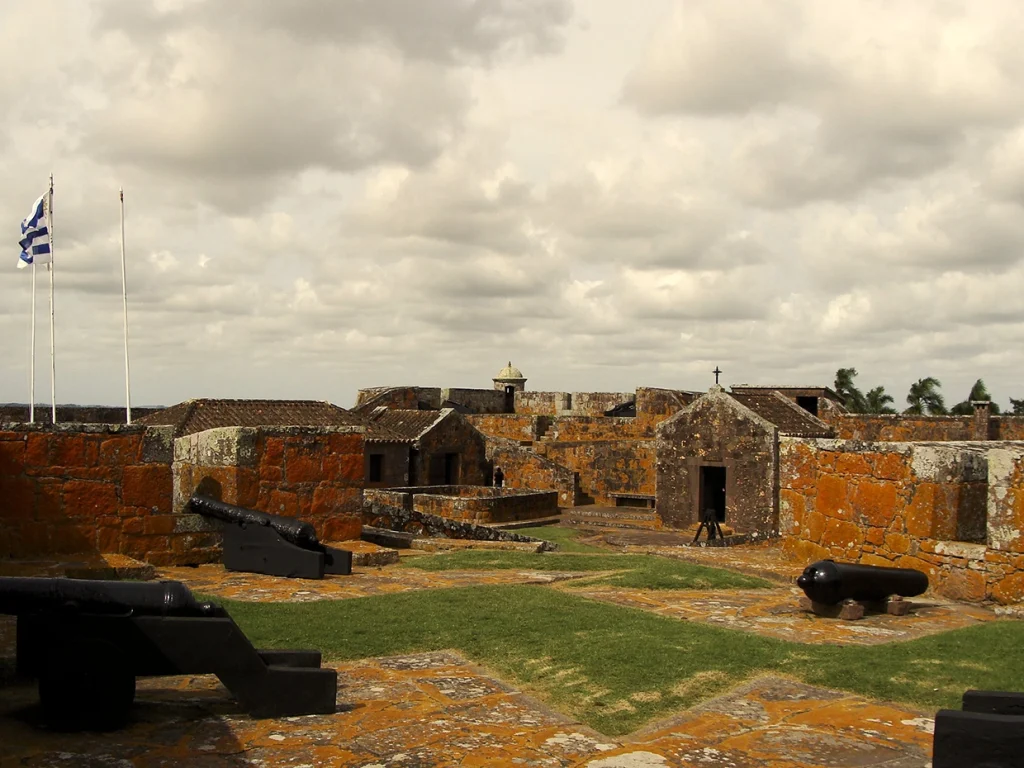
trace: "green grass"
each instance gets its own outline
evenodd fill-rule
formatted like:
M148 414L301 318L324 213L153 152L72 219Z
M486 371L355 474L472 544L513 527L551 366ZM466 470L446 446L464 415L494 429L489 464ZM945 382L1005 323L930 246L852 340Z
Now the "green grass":
M819 685L932 709L957 706L965 688L1024 690L1024 622L998 621L914 641L870 647L840 647L804 645L652 614L577 597L558 590L532 586L485 586L459 589L421 591L348 600L273 604L222 601L256 646L268 647L316 647L333 659L350 659L452 648L607 735L618 736L721 692L759 673L779 673Z
M514 533L541 539L557 544L561 553L605 553L609 550L596 546L582 543L577 540L582 537L582 532L571 528L551 525L516 529Z
M697 565L674 559L642 554L638 555L562 553L530 553L490 550L466 550L460 552L418 558L404 562L404 567L433 571L460 570L523 570L579 572L609 572L607 576L586 580L587 586L597 583L629 588L656 589L726 589L767 588L776 586L762 579L720 569Z

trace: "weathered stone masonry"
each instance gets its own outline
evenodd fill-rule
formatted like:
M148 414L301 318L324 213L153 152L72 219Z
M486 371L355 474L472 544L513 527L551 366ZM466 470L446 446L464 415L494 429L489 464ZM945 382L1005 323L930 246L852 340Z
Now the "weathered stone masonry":
M662 424L657 431L657 511L666 527L686 527L699 521L701 467L723 467L726 473L726 505L725 522L739 533L770 535L778 530L776 461L777 428L721 391L712 391Z
M1024 446L1010 443L988 445L976 443L866 443L858 441L780 438L780 527L785 549L805 563L821 558L918 569L928 573L933 590L950 598L974 601L991 599L1006 603L1024 598L1024 538L1019 533L1024 520L1022 493Z
M32 558L75 553L118 553L144 559L170 559L175 520L171 507L171 485L172 429L99 424L57 424L10 424L0 427L0 557Z

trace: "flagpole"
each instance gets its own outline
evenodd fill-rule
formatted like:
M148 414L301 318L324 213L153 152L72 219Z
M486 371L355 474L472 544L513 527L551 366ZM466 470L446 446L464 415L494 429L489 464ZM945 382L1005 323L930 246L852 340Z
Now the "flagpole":
M52 423L57 424L55 388L55 355L54 332L54 260L52 213L53 185L53 175L50 174L50 185L47 198L46 214L48 235L50 249L50 260L47 266L50 279L49 293L50 313L50 347L51 369L51 407Z
M128 313L126 293L126 269L124 223L124 201L123 188L119 189L120 204L121 238L121 256L122 278L124 334L125 346L126 400L126 423L131 425L130 382L129 349L128 342L129 338L128 321Z
M30 403L29 422L34 423L35 378L36 322L36 266L33 259L32 270L32 282L31 289L32 293L31 304L31 343L30 366Z

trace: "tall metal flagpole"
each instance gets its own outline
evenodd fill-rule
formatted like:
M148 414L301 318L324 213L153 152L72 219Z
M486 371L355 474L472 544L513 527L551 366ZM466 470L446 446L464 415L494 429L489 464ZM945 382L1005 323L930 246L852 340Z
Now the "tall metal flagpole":
M35 360L36 340L35 336L36 324L36 266L35 261L33 258L32 269L32 282L31 289L32 293L31 306L31 344L30 367L30 423L34 423L35 380Z
M123 188L119 188L121 223L121 259L124 317L125 361L126 385L126 423L131 425L130 386L129 350L128 343L129 336L128 327L128 316L126 292L125 238L124 233L124 201Z
M53 244L52 206L53 192L53 177L51 173L50 178L50 185L47 198L46 213L48 236L50 248L50 260L47 266L50 278L50 290L49 294L50 310L50 339L51 373L51 395L52 423L57 424L56 408L55 385L54 322L54 258L55 254Z

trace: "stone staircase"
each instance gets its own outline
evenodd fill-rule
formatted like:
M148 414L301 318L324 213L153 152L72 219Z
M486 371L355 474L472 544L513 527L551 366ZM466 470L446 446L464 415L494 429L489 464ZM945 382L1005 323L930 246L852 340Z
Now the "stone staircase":
M592 506L588 505L565 510L562 515L563 524L585 527L618 528L649 530L660 530L662 526L661 521L654 509L635 507L628 507Z

